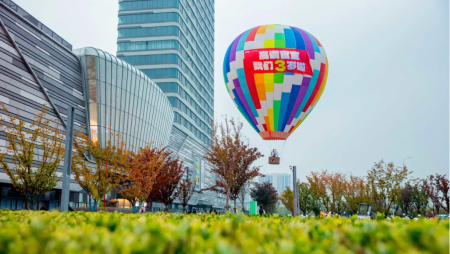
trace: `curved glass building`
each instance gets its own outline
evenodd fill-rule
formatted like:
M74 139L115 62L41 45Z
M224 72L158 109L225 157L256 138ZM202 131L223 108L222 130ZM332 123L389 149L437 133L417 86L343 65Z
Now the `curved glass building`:
M171 132L174 115L171 104L162 91L149 77L129 64L99 49L88 47L72 51L80 58L84 82L88 100L88 128L93 139L98 139L103 146L110 138L109 133L120 134L127 146L137 149L153 142L153 144L167 146Z
M174 156L182 159L186 172L185 177L196 181L196 191L188 205L207 210L212 205L219 209L224 206L224 196L215 193L198 191L214 184L216 178L211 171L211 165L203 158L211 143L211 121L214 116L213 54L214 46L214 0L197 1L177 0L119 0L119 32L117 58L99 49L88 47L72 51L72 45L11 0L0 0L0 101L10 110L18 112L24 121L31 122L43 106L47 108L47 117L59 121L62 132L67 121L68 109L74 108L74 128L105 144L110 137L109 133L120 134L128 146L132 146L136 149L150 143L167 146ZM0 171L0 209L22 209L27 207L26 198L16 191L5 173ZM69 203L71 207L87 206L87 195L72 177ZM37 207L55 208L60 205L61 187L61 182L43 197ZM0 151L8 148L8 142L6 136L0 130ZM179 200L175 200L170 209L181 209ZM63 165L58 168L57 176L62 177ZM163 204L153 204L154 209L163 209ZM115 193L110 192L106 198L114 198ZM40 163L39 156L35 156L36 164ZM8 163L13 163L11 157L7 157ZM0 114L6 114L0 107Z

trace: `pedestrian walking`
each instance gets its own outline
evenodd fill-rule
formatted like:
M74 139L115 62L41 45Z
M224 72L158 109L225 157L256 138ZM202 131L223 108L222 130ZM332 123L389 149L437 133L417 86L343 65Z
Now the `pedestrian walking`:
M141 213L145 213L146 212L146 208L147 204L146 201L144 201L139 211Z

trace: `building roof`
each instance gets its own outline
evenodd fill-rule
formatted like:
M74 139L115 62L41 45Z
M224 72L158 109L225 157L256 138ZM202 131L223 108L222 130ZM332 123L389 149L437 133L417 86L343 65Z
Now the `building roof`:
M0 0L0 3L2 3L11 9L17 14L28 21L40 30L51 38L65 47L70 50L72 50L72 45L65 40L46 26L15 3L13 1L9 0Z

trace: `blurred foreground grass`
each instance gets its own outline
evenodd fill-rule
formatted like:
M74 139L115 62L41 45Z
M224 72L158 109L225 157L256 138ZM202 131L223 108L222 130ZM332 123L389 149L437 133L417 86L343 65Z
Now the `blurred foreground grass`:
M449 253L449 220L403 220L397 217L391 221L383 220L376 221L338 218L326 218L322 219L269 216L220 215L142 214L73 212L67 213L36 211L18 211L0 210L0 253Z

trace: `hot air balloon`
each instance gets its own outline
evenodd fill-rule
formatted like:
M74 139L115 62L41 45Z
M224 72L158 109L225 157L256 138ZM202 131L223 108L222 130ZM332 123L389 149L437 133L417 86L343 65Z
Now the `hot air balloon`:
M233 101L247 121L264 140L286 140L304 120L316 105L324 90L328 72L328 62L325 51L320 42L311 34L301 29L291 26L277 25L263 25L247 30L236 38L229 47L226 53L223 66L224 77L227 89Z

